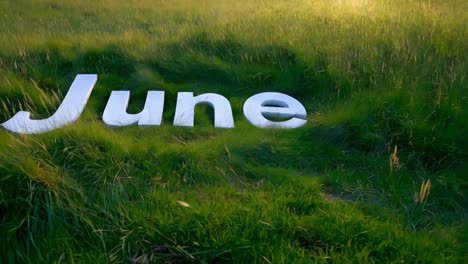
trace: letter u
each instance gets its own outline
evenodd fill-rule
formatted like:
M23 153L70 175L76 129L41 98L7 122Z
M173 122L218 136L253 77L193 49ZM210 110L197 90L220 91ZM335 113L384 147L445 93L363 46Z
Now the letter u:
M130 98L130 91L112 91L111 95L109 99L103 114L103 119L104 123L110 126L126 126L137 123L141 126L145 126L160 125L162 121L162 117L164 104L164 91L150 91L148 92L144 108L139 114L128 114L127 109Z

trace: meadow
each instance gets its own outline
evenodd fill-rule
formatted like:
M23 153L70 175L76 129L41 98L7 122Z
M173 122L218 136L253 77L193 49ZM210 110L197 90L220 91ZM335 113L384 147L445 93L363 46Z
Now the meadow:
M0 124L21 110L32 111L32 118L47 118L54 112L77 74L94 73L100 76L84 113L75 124L40 135L19 135L0 129L0 263L468 263L468 211L468 4L461 0L240 0L236 1L218 0L133 0L123 1L101 0L5 0L0 2ZM243 101L254 94L267 91L285 93L299 100L308 109L307 124L300 128L287 130L255 128L244 119L242 112ZM129 113L141 112L148 90L162 90L166 95L162 126L110 128L101 123L102 113L112 90L131 90ZM197 106L194 128L172 127L177 92L218 93L229 99L233 109L236 128L222 129L213 127L213 111L207 106Z

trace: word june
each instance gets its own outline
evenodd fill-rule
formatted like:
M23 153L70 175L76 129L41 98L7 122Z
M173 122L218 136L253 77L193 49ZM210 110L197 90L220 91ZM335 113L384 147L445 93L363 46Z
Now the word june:
M46 119L36 120L30 118L30 113L26 111L21 111L0 126L9 131L24 134L33 134L44 133L65 126L74 122L79 118L87 103L98 78L97 74L78 74L72 84L58 109L53 115ZM265 92L254 95L246 100L243 106L244 117L253 125L261 128L296 128L302 126L306 123L306 110L300 102L288 95L275 92ZM161 126L164 104L165 91L148 91L147 97L143 110L137 114L130 114L126 112L130 98L130 91L112 91L104 111L102 119L105 124L111 126L125 126L136 124L143 126ZM214 112L214 126L220 128L234 128L234 121L230 102L223 96L213 93L207 93L196 96L191 92L178 92L176 108L173 126L194 126L194 115L195 105L206 104L212 107ZM275 121L271 120L276 117Z

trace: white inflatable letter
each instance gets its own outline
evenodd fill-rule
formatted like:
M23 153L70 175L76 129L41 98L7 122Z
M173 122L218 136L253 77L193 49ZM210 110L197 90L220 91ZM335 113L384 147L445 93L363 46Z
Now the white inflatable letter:
M173 126L194 126L194 109L197 104L207 104L211 106L214 110L214 126L221 128L234 128L234 123L232 111L230 103L226 98L218 94L210 93L202 94L194 97L192 92L179 92L178 95L176 108L174 121Z
M28 134L35 134L44 133L52 130L72 123L78 119L85 107L93 89L97 81L97 74L80 74L77 75L63 101L55 113L50 118L39 120L34 120L30 119L30 113L26 111L21 111L7 121L2 124L5 129L15 133Z
M285 94L273 92L266 92L264 93L256 94L248 99L245 103L243 109L244 115L249 122L253 125L262 128L296 128L302 126L306 123L306 110L302 104L294 98ZM285 118L290 118L289 120L276 122L267 119L266 117Z
M162 121L164 102L164 91L150 91L148 92L144 108L139 114L128 114L126 110L128 106L130 95L130 91L112 91L111 95L109 99L103 114L103 120L105 124L112 126L125 126L137 123L141 126L145 126L160 125Z

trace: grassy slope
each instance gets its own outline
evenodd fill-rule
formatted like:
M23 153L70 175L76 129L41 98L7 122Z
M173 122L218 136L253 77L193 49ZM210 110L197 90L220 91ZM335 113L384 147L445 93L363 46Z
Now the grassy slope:
M178 262L399 262L461 263L467 253L468 233L466 225L468 153L467 66L467 18L465 1L372 1L368 0L316 1L169 1L30 1L0 1L0 122L5 121L20 109L32 111L35 118L46 117L54 111L77 73L99 73L99 79L85 113L77 124L42 135L20 136L0 130L0 262L26 261L31 262L143 262L160 260ZM310 121L304 128L284 131L255 129L243 119L241 110L245 98L262 91L279 91L294 96L307 107ZM130 127L118 129L106 128L100 120L110 90L132 90L131 113L141 111L147 90L166 90L164 126L151 128ZM171 126L176 96L179 91L223 93L232 103L237 127L231 130L213 129L210 109L202 107L197 109L195 128L175 128ZM421 183L430 179L432 186L427 201L416 203ZM389 158L394 146L398 146L399 168L390 169Z

